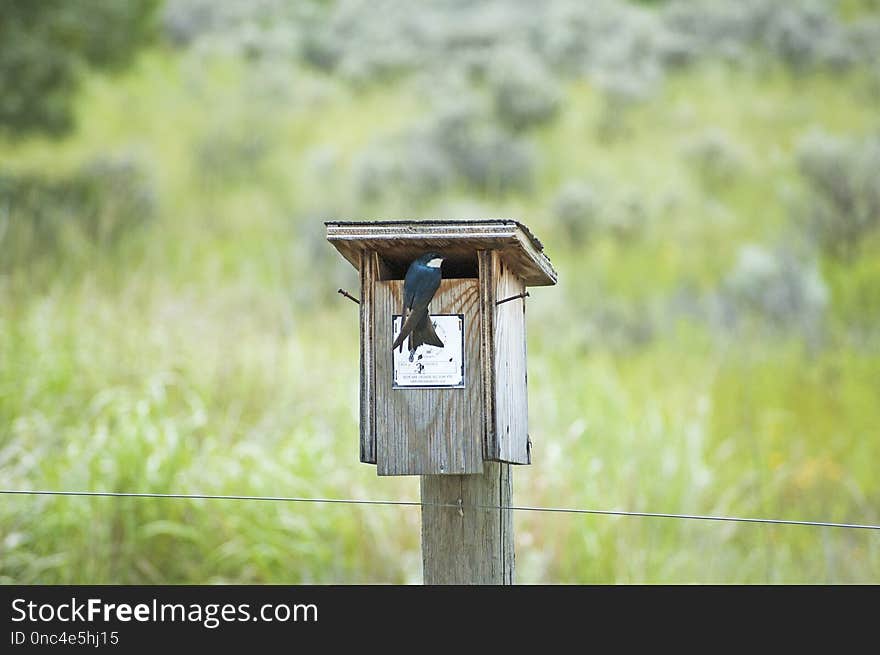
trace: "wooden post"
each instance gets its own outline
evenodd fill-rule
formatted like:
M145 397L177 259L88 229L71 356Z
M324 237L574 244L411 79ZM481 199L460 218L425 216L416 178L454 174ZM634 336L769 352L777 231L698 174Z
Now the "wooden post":
M453 584L482 584L491 585L514 584L514 537L512 509L491 509L511 506L512 482L509 463L485 462L483 475L421 475L422 534L423 583L432 585Z

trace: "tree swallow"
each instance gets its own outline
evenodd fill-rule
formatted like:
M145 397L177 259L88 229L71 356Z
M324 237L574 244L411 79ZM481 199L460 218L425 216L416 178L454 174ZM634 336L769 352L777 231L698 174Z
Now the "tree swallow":
M436 252L428 252L412 262L405 277L403 294L404 300L401 331L392 346L392 351L399 346L402 352L404 340L409 337L410 362L418 346L425 344L443 347L443 343L436 334L428 312L428 305L439 287L442 275L441 268L443 257Z

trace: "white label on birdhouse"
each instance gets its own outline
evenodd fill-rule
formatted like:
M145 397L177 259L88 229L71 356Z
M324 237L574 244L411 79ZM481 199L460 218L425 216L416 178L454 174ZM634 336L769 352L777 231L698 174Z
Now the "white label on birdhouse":
M393 350L393 388L465 388L464 369L464 317L461 313L450 315L433 315L429 317L437 335L444 345L440 347L426 344L419 345L414 352L409 352L409 339L404 340L403 345ZM397 338L401 328L402 316L394 315L392 325L392 341Z

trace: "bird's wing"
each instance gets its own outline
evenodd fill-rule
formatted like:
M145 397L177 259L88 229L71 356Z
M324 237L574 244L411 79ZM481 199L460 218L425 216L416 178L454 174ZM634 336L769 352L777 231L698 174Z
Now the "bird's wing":
M404 318L402 326L399 334L392 346L392 350L402 345L403 342L406 338L413 330L420 320L427 316L427 307L423 308L413 308Z
M412 307L414 303L415 298L415 294L410 285L409 284L410 288L407 288L408 285L404 285L404 293L402 313L405 316Z
M417 265L413 263L408 270L405 277L403 288L403 312L404 316L410 308L411 309L415 300L415 290L417 286L417 282L419 270Z

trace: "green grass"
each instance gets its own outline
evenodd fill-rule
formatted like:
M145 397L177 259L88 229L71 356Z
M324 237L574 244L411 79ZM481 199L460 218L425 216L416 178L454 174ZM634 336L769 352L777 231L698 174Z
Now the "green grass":
M151 51L125 77L91 79L80 101L78 132L65 140L0 144L4 167L62 176L98 153L140 152L155 170L160 202L157 219L110 249L72 240L66 250L0 275L0 468L3 488L417 499L417 480L377 478L373 468L357 463L357 309L334 294L338 285L356 289L356 273L323 241L321 220L414 213L397 201L367 209L351 194L346 174L359 148L416 122L428 109L413 86L401 82L358 94L312 71L289 70L291 94L281 99L245 93L249 73L239 62L182 58ZM611 299L640 312L684 285L710 291L730 268L742 243L782 240L790 228L790 200L800 189L792 148L811 127L858 136L878 127L877 109L863 101L865 82L858 76L761 74L709 66L672 77L657 97L626 112L626 137L607 143L600 139L601 97L585 83L570 84L559 121L534 133L542 160L534 193L499 199L460 194L423 207L426 214L448 202L476 202L493 215L515 215L536 229L560 274L559 287L533 290L528 312L530 421L535 464L515 469L515 502L530 505L880 523L880 338L870 317L880 316L876 242L852 265L822 262L831 293L830 335L818 351L793 336L747 328L728 336L683 319L642 344L614 348L599 336L584 340L583 314ZM418 509L259 502L5 496L0 503L0 581L21 583L418 582L420 578ZM880 582L880 533L822 528L525 513L515 516L519 582ZM593 182L615 204L637 193L645 205L645 228L630 240L603 235L584 245L571 244L552 216L552 199L559 185L572 178ZM681 153L688 136L710 127L723 129L745 152L746 166L728 185L709 186ZM219 135L230 136L229 167L207 170L198 163L199 147ZM236 138L263 139L252 166L235 166ZM334 154L330 172L318 172L306 161L317 146Z

